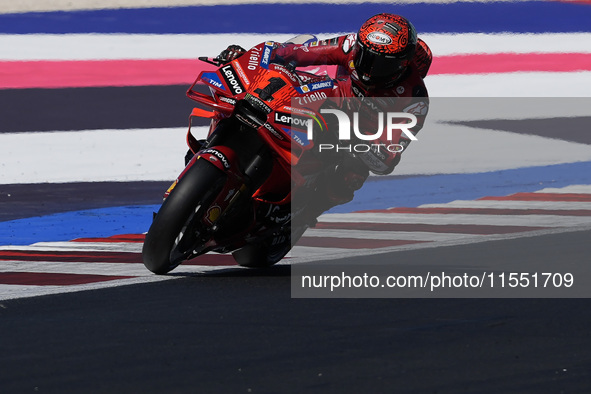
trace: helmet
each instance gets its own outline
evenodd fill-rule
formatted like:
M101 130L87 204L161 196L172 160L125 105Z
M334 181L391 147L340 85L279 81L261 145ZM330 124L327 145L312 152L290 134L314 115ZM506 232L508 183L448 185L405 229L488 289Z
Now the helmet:
M355 69L359 79L364 84L373 85L397 80L406 70L414 55L417 42L417 35L414 26L404 17L392 14L383 13L374 16L367 20L361 27L358 33L356 42L357 50L353 60Z

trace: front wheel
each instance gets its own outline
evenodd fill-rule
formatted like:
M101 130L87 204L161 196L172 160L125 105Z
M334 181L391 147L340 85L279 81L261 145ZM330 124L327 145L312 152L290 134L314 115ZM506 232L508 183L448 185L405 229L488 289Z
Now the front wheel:
M146 235L142 251L143 262L147 269L156 274L166 274L180 264L193 250L192 246L193 236L196 230L194 225L200 222L201 213L215 198L222 188L226 177L223 172L205 160L197 160L179 181L164 202L155 218Z

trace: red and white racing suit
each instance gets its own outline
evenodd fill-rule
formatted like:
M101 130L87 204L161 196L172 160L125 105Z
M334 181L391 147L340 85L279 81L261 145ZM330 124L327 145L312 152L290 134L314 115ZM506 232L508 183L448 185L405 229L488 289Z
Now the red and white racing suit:
M344 97L357 97L362 101L368 98L396 98L396 112L405 112L414 114L417 119L417 125L410 129L415 135L423 126L428 110L429 103L427 90L423 81L427 74L432 60L432 55L430 49L424 41L418 39L414 57L410 65L402 76L396 80L386 81L378 86L366 86L358 79L353 62L357 48L355 34L351 34L301 45L288 43L281 45L274 50L273 56L275 61L287 63L295 61L298 67L317 65L338 65L337 78ZM372 150L366 153L356 154L365 166L348 165L335 180L340 179L344 185L335 185L334 190L338 195L333 196L333 201L337 204L341 204L352 199L354 191L360 188L368 175L368 170L374 173L383 175L391 173L400 160L400 153L391 152L386 150L376 151ZM376 145L383 143L397 143L406 148L411 141L402 135L399 141L373 141Z

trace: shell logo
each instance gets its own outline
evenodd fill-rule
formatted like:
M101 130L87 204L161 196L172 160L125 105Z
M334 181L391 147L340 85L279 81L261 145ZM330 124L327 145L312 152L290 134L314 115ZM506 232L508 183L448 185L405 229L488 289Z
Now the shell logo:
M221 209L219 206L215 205L211 207L210 207L208 211L207 210L206 218L208 222L213 224L219 217L221 213Z

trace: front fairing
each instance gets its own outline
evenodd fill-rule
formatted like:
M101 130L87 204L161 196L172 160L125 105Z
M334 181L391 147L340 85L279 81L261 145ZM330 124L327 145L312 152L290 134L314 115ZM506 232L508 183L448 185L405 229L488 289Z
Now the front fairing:
M240 121L257 130L259 134L273 149L285 167L297 165L305 152L314 148L314 142L311 138L310 122L315 122L317 110L325 99L342 95L337 82L327 77L306 73L297 73L280 64L271 63L271 54L276 43L269 41L255 46L238 58L212 71L202 72L188 92L189 97L218 111L218 117L229 116L236 116ZM208 97L194 89L197 83L208 86L212 94Z

